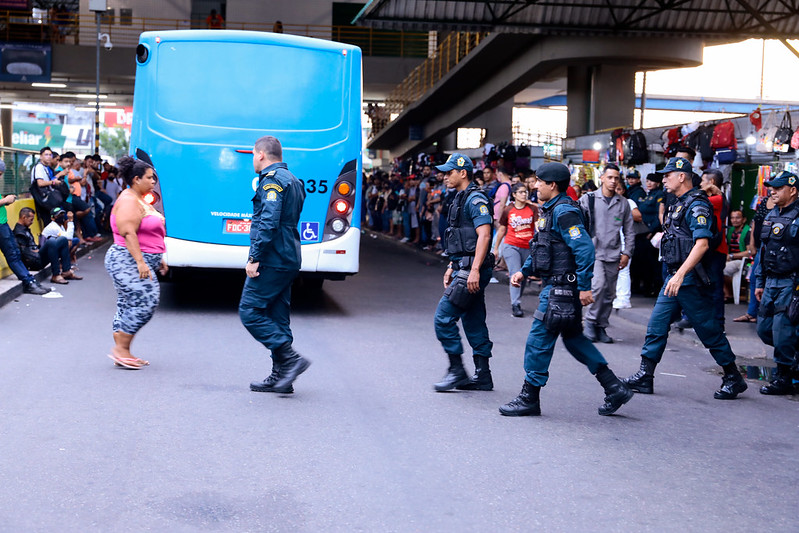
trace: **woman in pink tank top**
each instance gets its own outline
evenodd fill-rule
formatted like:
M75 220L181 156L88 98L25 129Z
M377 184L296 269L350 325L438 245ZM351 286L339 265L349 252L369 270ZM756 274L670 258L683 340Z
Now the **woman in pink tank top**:
M117 308L113 323L114 347L109 355L117 366L130 369L140 369L150 363L131 354L130 347L134 336L152 317L160 299L160 287L155 275L157 269L165 276L168 268L163 258L165 231L164 217L143 199L154 189L157 178L153 168L147 163L126 155L117 162L120 175L128 186L119 196L112 211L110 219L114 242L105 256L105 266L111 277L117 292Z

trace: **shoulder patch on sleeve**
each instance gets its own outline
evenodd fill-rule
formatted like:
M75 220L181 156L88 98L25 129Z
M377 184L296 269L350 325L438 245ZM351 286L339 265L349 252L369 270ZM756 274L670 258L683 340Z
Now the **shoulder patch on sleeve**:
M568 228L568 232L571 239L578 239L581 235L581 231L579 227L577 226L572 226Z
M570 209L561 211L557 214L557 222L560 229L565 232L570 232L571 228L574 227L582 226L582 221L580 215L574 210Z
M489 215L489 211L487 206L484 202L482 203L481 203L479 207L479 211L480 215Z
M263 186L263 190L267 191L272 190L274 190L278 192L283 192L283 187L277 184L273 183L268 183ZM273 171L265 176L269 176L271 173L275 172Z
M692 216L697 218L702 217L708 217L712 216L712 208L708 205L700 202L696 202L691 208L691 212Z
M475 194L472 200L472 204L475 205L481 205L479 204L487 205L487 200L482 195L478 194Z

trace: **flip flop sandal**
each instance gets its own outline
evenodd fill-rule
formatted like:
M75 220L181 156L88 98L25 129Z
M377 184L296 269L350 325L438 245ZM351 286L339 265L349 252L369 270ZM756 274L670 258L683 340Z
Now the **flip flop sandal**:
M108 357L114 361L115 366L117 366L128 369L137 370L141 369L145 365L138 364L136 359L119 357L112 354L107 354Z

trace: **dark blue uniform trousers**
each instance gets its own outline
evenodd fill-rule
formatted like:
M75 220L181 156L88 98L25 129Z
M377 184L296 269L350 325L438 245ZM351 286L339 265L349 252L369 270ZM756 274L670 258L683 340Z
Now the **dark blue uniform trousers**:
M242 323L254 338L268 349L272 350L285 344L294 342L290 327L290 305L292 284L298 273L296 270L284 271L261 267L258 277L246 279L239 307L239 315Z
M532 324L525 348L524 367L526 374L526 381L535 386L542 387L546 384L549 376L548 370L553 354L556 341L559 335L548 330L541 319L535 318ZM597 349L581 332L577 335L562 339L567 351L577 360L588 367L590 373L595 375L601 365L607 365L607 361ZM541 290L537 315L543 316L547 309L551 285L547 285Z
M456 306L450 302L446 296L442 296L437 307L434 318L434 326L437 337L447 354L462 355L464 351L457 322L462 321L463 329L474 355L490 357L493 345L489 338L489 333L486 324L486 313L484 288L491 276L491 270L483 270L481 274L481 290L476 293L467 309Z
M757 332L763 342L774 347L774 361L778 364L792 366L796 366L796 348L799 337L799 327L790 323L786 311L790 301L794 284L790 278L786 279L766 278L765 288L760 302Z
M27 269L21 259L21 253L15 238L11 229L8 224L0 224L0 251L4 256L9 267L18 278L22 282L27 285L33 282L34 278Z
M695 332L703 344L708 349L718 365L724 366L735 362L735 357L721 324L715 317L716 311L713 298L713 286L682 285L675 297L664 296L665 285L672 276L668 276L660 290L648 324L645 342L642 349L642 356L659 363L665 350L671 323L679 318L681 309L691 323Z

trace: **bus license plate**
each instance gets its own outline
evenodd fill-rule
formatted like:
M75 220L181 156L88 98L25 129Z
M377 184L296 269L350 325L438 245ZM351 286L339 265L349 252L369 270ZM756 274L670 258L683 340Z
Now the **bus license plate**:
M251 226L251 220L231 219L225 219L225 233L238 234L249 234Z

